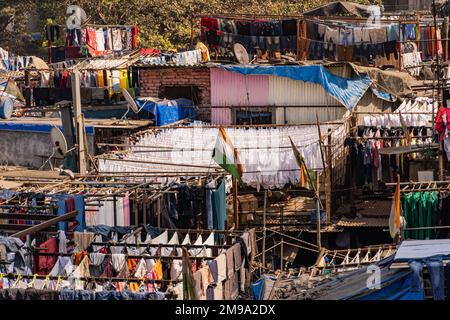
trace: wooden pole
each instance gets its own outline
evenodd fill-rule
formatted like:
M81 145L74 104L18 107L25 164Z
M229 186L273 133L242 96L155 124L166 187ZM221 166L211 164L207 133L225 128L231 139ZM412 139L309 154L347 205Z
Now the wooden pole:
M332 141L331 136L331 129L328 129L327 146L327 150L326 154L327 158L326 175L325 174L326 183L325 187L326 203L326 224L329 225L330 223L333 206L332 195L332 156L331 151L332 153L331 145Z
M233 177L232 179L233 185L233 201L234 213L234 217L235 229L238 230L239 225L239 221L238 202L238 186L237 179Z
M117 197L115 194L113 197L113 205L114 221L114 226L117 226Z
M161 199L162 198L158 197L157 202L157 224L160 229L161 226Z
M79 173L84 176L87 172L86 153L86 149L84 137L84 130L83 126L81 105L80 80L80 75L79 71L75 70L71 73L72 96L72 100L74 111L77 135L78 149Z
M21 237L36 233L49 227L59 222L68 220L72 218L77 216L78 212L76 210L60 216L59 216L26 229L18 232L12 235L12 237L20 238Z
M138 189L136 189L134 193L134 203L133 208L134 212L135 222L134 224L137 226L139 225L139 221L138 210L139 210L138 203Z
M266 263L265 264L266 243L266 216L267 198L267 192L265 189L264 196L264 202L263 221L263 234L262 253L262 264L265 269Z
M147 225L147 193L145 190L142 197L143 205L143 224L146 225ZM160 227L160 225L157 226Z
M280 268L282 272L284 269L283 264L284 248L284 242L282 237L281 241L280 250Z
M24 71L25 89L25 106L28 108L32 107L31 106L31 89L30 72L28 68Z
M321 219L320 208L321 210L320 201L320 195L319 191L320 186L319 177L317 177L317 186L316 201L317 207L316 205L317 214L316 212L317 222L317 245L319 252L321 249Z

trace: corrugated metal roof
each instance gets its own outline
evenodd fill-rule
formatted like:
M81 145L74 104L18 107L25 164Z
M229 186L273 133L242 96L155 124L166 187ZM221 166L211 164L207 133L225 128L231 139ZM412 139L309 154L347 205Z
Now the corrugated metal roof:
M199 49L171 54L162 54L158 56L150 56L146 54L140 54L139 52L135 52L118 57L113 57L111 56L87 59L73 66L73 69L83 70L110 69L117 69L126 68L130 66L142 67L151 66L196 66L201 64L201 52Z
M363 218L358 218L352 219L342 218L336 225L336 226L341 227L351 227L355 228L362 227L389 227L388 218L379 218L361 217Z
M84 70L82 69L88 70L111 69L127 68L134 60L128 57L123 57L121 58L96 59L85 60L81 62L73 67L73 69Z
M356 207L356 212L362 216L381 217L389 217L392 204L392 200L388 200L382 199L384 200L369 199L371 200L356 200L353 205ZM345 216L351 213L351 205L348 203L342 206L336 211L336 215L340 215Z

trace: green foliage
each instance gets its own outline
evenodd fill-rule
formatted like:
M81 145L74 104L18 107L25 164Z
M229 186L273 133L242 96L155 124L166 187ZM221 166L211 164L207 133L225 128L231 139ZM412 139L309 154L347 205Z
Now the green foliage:
M0 30L3 23L13 16L14 22L14 32L8 32L0 34L0 47L6 47L15 52L23 54L40 50L44 56L45 51L41 44L32 44L29 34L33 32L43 32L48 18L61 25L66 25L66 9L68 5L75 4L83 8L86 12L90 23L101 24L139 24L141 47L156 47L164 49L188 49L190 45L192 16L204 14L247 14L296 16L304 11L327 3L327 0L296 1L286 0L158 0L78 0L74 1L64 0L1 0L4 4L0 10ZM199 34L200 21L198 17L194 22L195 34ZM30 30L30 19L36 21L34 30ZM368 3L368 0L359 0L355 2Z

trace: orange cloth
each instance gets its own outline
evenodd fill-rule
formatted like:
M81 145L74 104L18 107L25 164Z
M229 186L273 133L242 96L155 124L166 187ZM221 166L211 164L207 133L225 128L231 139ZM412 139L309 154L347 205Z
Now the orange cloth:
M123 292L125 289L126 283L124 282L117 282L116 287L116 291L121 292Z
M139 288L139 284L137 282L133 282L129 284L129 289L130 287L131 292L137 292Z
M85 251L81 251L76 253L75 252L74 259L74 265L79 265L83 259L87 254L87 252Z
M154 272L155 276L155 280L161 280L163 277L163 273L161 260L159 258L156 263L153 266L151 272Z
M130 273L134 273L135 270L137 265L136 259L128 259L127 261L128 269Z

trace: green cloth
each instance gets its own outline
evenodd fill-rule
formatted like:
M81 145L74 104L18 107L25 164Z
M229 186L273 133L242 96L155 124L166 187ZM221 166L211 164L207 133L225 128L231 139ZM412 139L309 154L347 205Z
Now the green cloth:
M426 192L428 195L427 210L426 221L426 225L427 227L431 227L435 226L435 224L437 212L438 201L437 192ZM431 239L435 238L435 230L433 229L429 229L425 230L425 238L427 239Z
M406 221L406 227L409 228L412 223L412 219L411 214L412 209L411 205L412 203L411 199L412 197L412 193L408 193L410 194L406 194L403 201L403 211L404 217ZM404 233L405 240L406 239L410 239L411 237L411 232L410 230L406 230Z
M419 220L420 222L419 216L420 218L421 212L420 208L421 193L417 192L412 194L412 214L413 220L412 218L411 228L414 228L419 227L420 224ZM411 238L414 239L419 239L419 230L412 230L411 233Z
M433 227L437 223L438 207L438 197L437 192L414 192L405 195L403 203L403 210L406 221L406 227L410 228ZM415 239L422 240L435 238L436 232L432 229L424 229L422 230L406 230L404 235L406 239Z

